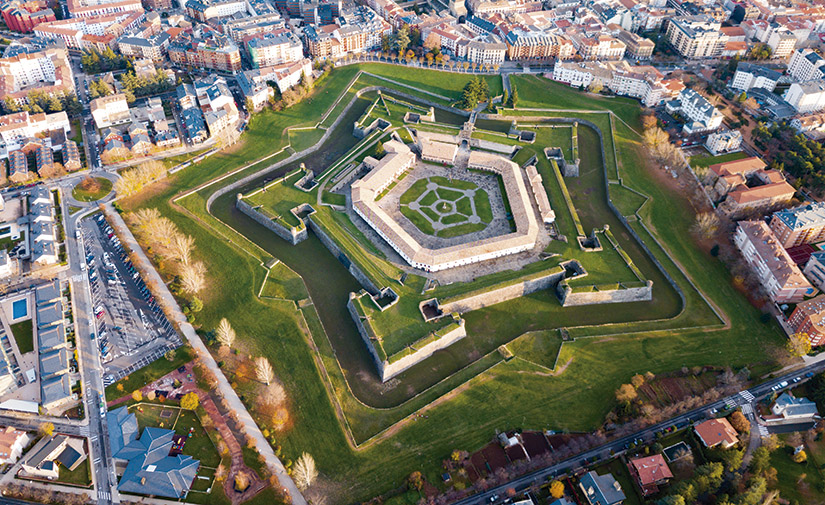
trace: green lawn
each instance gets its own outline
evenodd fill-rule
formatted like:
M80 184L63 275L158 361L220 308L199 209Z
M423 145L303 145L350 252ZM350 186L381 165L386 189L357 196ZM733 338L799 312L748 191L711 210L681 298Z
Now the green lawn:
M181 435L193 434L187 440L184 446L183 454L188 455L200 461L201 465L208 467L215 468L221 463L221 457L216 447L203 427L196 413L190 410L182 410L174 426L175 433ZM200 415L206 415L204 411Z
M777 471L779 492L782 498L800 503L820 503L825 502L825 480L822 474L822 470L816 467L816 463L810 459L805 463L796 463L792 461L793 448L784 445L771 454L771 464ZM787 440L783 435L782 440Z
M608 172L651 198L640 211L645 226L633 222L633 227L679 285L685 298L684 307L661 274L643 260L645 254L616 220L593 203L606 194L602 176L584 171L580 181L568 184L585 229L607 223L642 272L654 281L654 294L659 304L614 305L603 311L587 307L562 310L551 294L540 293L466 314L469 337L427 361L428 375L449 377L434 385L413 372L400 375L396 386L380 384L343 303L348 292L361 289L344 267L313 237L294 248L236 212L232 193L216 200L209 215L203 202L220 184L179 201L184 210L169 206L171 196L279 149L272 133L290 125L314 124L356 74L357 65L337 69L317 87L313 99L280 113L267 112L254 117L244 144L230 154L219 154L169 179L166 187L145 200L123 203L127 207L157 207L196 239L199 257L208 262L210 281L221 289L210 291L198 319L206 329L213 328L221 317L228 317L250 354L268 356L289 395L293 426L278 437L285 458L295 459L304 450L314 455L323 476L345 486L336 502L362 501L401 485L412 470L422 470L430 482L437 482L442 462L454 448L473 450L487 443L495 430L523 428L581 431L599 427L606 413L615 407L614 390L637 372L669 372L684 366L708 365L737 367L747 364L755 378L776 367L771 354L783 341L775 326L759 323L759 314L730 284L730 276L723 264L697 249L684 233L694 218L687 199L655 184L638 152L638 137L619 121L613 131L605 114L580 114L616 135L617 160L612 157L613 137L605 136ZM515 76L523 106L598 109L608 107L638 129L639 104L632 100L594 98L536 76ZM545 368L515 359L505 363L490 350L530 330L551 330L564 325L578 339L561 345L558 362L566 366L563 373L549 377ZM304 278L314 304L297 312L291 303L255 298L266 273L260 264L274 255ZM339 402L355 440L361 443L466 381L468 385L446 402L426 410L426 417L353 451L331 401ZM676 262L688 271L696 285L730 321L730 329L724 329L699 292L692 287ZM348 227L348 233L335 238L350 243L358 256L376 258ZM397 282L398 270L377 261L371 274ZM550 183L551 205L557 210L564 207L558 188ZM307 343L302 320L309 326L317 355ZM431 295L455 293L461 286L443 286ZM338 219L332 211L318 213L321 220ZM227 183L251 172L245 170L226 179ZM508 272L495 279L513 278L519 273ZM589 150L579 146L583 164ZM317 367L316 356L325 367L325 374ZM427 70L413 69L428 80ZM545 355L552 354L552 345L546 344ZM339 149L347 153L355 141ZM588 135L579 127L580 142ZM254 399L246 399L255 414Z
M33 332L33 323L32 319L13 324L10 327L16 341L19 350L21 354L25 354L34 350Z
M129 394L133 391L141 388L147 384L162 377L186 363L194 359L194 353L190 346L187 344L176 350L174 359L170 362L164 357L162 357L143 368L135 372L115 383L106 387L105 391L107 401L111 401ZM117 384L123 384L123 391L118 391Z
M86 487L91 486L91 476L88 456L87 459L75 468L75 470L70 472L63 465L59 465L59 475L56 482L75 486Z
M741 152L736 152L719 155L718 156L706 155L694 156L690 157L690 165L695 168L703 167L707 167L714 164L742 159L748 157L747 153Z
M108 195L112 188L113 184L111 180L101 177L96 177L93 179L101 185L96 191L91 191L85 190L76 185L72 191L72 197L79 201L86 202L97 201Z

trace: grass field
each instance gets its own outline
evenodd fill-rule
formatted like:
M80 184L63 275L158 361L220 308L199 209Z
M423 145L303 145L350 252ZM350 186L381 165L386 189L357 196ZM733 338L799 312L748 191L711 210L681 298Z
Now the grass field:
M107 401L111 401L126 395L137 389L160 378L190 361L194 358L194 353L188 344L178 348L175 352L175 358L170 362L164 356L143 368L134 372L128 376L113 384L106 387L105 391ZM122 391L118 389L118 383L123 386Z
M99 200L108 195L112 188L113 184L109 179L101 177L96 177L95 180L99 183L100 187L95 191L91 191L85 190L76 185L72 191L72 195L77 201L88 202Z
M12 324L10 327L18 347L21 354L25 354L34 350L33 332L33 320L31 319Z
M716 156L706 155L694 156L690 157L690 165L695 168L703 167L707 167L714 164L742 159L747 157L746 153L740 151Z
M207 262L210 282L221 287L204 296L205 309L197 316L204 329L213 329L220 317L228 317L250 354L268 356L292 403L292 428L278 436L285 457L294 459L304 450L314 455L323 477L345 485L333 499L336 504L363 500L400 485L412 470L421 470L430 482L439 483L440 463L454 449L472 450L488 442L495 430L522 429L590 430L599 426L605 414L615 406L613 391L637 372L660 373L692 365L749 366L752 376L760 376L777 366L770 356L783 340L775 327L758 322L759 314L732 286L725 265L697 249L683 232L690 227L694 214L684 197L656 185L639 153L638 136L620 121L612 129L604 114L580 114L614 133L618 159L605 159L609 174L620 174L627 185L651 198L639 212L644 222L631 224L683 291L684 306L662 275L643 261L644 253L614 216L601 215L598 207L583 200L596 201L607 192L597 172L584 172L580 182L569 187L586 229L606 222L644 274L654 280L654 296L663 301L660 317L645 306L614 305L608 310L562 310L549 294L541 293L466 314L469 337L429 360L426 366L447 380L438 383L422 382L412 374L401 374L397 387L379 385L343 302L347 292L361 289L347 271L314 237L292 248L234 210L232 193L216 200L209 215L203 203L219 184L170 206L171 196L281 148L270 133L288 126L315 123L357 73L357 65L338 69L318 84L312 99L281 113L265 113L254 117L244 143L229 154L219 154L169 179L163 187L124 203L125 208L157 207L196 239L196 257ZM534 76L514 76L524 106L614 110L620 118L638 129L639 106L631 100L596 98ZM259 265L274 255L304 278L314 305L297 311L285 302L255 297L267 272ZM551 330L561 326L580 339L560 345L558 361L565 369L552 377L546 370L554 344L514 343L517 359L503 363L497 353L484 352L531 330ZM463 383L467 384L449 400L426 409L426 418L400 427L384 437L367 440ZM328 388L302 331L304 319L311 332L318 357L328 373ZM359 449L352 449L331 401L339 402ZM730 322L729 329L723 326L702 296L706 296ZM557 189L550 184L551 205L557 210L563 206ZM425 69L415 69L417 82L436 78ZM612 154L613 137L607 135L605 148ZM242 172L226 179L227 183L251 172ZM690 274L695 290L676 262ZM588 150L579 146L584 165ZM455 364L472 357L466 368ZM387 74L403 67L385 66ZM371 398L375 409L360 398ZM587 135L580 125L580 142ZM454 86L442 83L431 90ZM348 151L355 141L337 151ZM455 287L438 288L445 294ZM639 321L667 317L665 321Z

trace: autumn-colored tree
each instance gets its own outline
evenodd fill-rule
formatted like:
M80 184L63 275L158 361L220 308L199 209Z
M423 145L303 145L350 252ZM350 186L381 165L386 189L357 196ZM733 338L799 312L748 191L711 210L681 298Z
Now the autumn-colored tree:
M798 332L791 335L790 336L786 345L786 349L792 356L799 357L804 356L811 352L811 346L809 336L807 333L802 332Z
M728 420L733 428L740 433L746 433L750 431L750 423L741 411L737 410L731 414L728 418Z
M553 498L558 499L562 498L564 494L564 485L560 480L555 480L550 484L549 490L550 494Z
M422 489L424 482L424 477L420 471L415 471L410 474L408 478L408 485L410 489L419 491Z
M182 264L180 270L181 284L184 290L192 294L198 293L204 289L206 284L205 280L206 268L202 262L196 262L189 264Z
M807 460L807 455L805 450L800 450L802 451L797 452L793 455L792 460L796 463L805 463Z
M142 401L143 397L142 392L139 390L134 390L131 395L133 400L137 402L138 402Z
M624 384L617 389L615 394L618 401L623 402L630 402L637 398L638 394L636 390L632 384Z
M240 472L235 476L234 485L234 489L239 492L243 492L248 488L250 484L250 480L248 475L244 472Z
M181 398L181 408L188 410L194 410L198 407L199 403L199 399L198 395L194 392L190 392L186 394Z
M644 376L640 374L635 374L631 379L631 383L635 388L639 388L640 387L644 384L645 380Z
M53 433L55 428L53 423L49 422L48 422L41 424L38 429L38 430L42 435L47 436L51 436Z

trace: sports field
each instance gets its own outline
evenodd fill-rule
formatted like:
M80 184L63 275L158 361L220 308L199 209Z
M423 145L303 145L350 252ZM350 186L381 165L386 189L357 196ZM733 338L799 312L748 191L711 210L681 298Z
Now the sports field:
M733 287L722 263L698 250L686 233L693 221L693 212L684 197L656 184L639 149L637 103L627 99L596 99L535 76L514 76L524 107L570 109L576 107L590 111L575 114L598 125L604 136L608 180L621 178L626 187L610 184L610 192L623 191L621 213L640 216L629 224L680 288L680 297L615 216L608 212L600 150L581 147L582 176L566 186L586 231L610 223L610 229L644 275L653 280L658 313L617 304L604 311L561 309L548 293L540 293L466 314L469 338L432 359L427 368L446 378L434 384L416 376L400 376L398 388L380 388L341 296L361 288L340 262L313 237L293 248L235 210L235 190L216 199L207 212L206 199L222 187L273 162L257 160L276 152L290 141L285 128L329 123L347 107L337 97L355 98L349 84L359 71L356 65L336 69L316 87L311 99L280 113L264 112L254 117L241 145L185 170L123 204L127 210L155 207L196 238L196 257L207 264L210 285L198 320L205 331L214 328L221 317L228 317L249 354L268 356L294 407L292 427L276 436L285 458L294 459L304 451L313 454L324 479L335 490L330 503L351 503L403 485L404 478L417 469L438 486L441 463L453 449L474 449L486 443L497 430L522 429L590 430L599 427L614 403L613 391L635 373L671 371L686 365L750 365L754 377L776 368L772 357L783 341L776 327L758 322L759 314ZM302 277L306 287L292 296L312 299L297 306L278 299L257 296L268 271L261 266L274 257ZM397 77L400 83L456 96L469 76L416 69ZM321 151L309 156L307 166L312 170L328 167L358 143L348 130L333 131ZM540 166L550 199L565 227L573 224L562 216L564 196L545 166ZM504 362L494 348L538 329L533 341L510 346L517 358ZM349 109L341 123L350 127L372 102L365 96ZM173 203L174 196L247 165L251 166ZM369 71L391 80L403 67L369 64ZM557 327L567 328L578 340L559 345ZM579 126L579 144L596 141L596 134ZM546 111L532 115L569 117L571 113ZM357 232L340 223L350 240L358 241ZM445 285L438 294L447 297L457 288ZM336 220L336 212L318 212L323 219ZM618 255L602 258L606 271ZM530 119L526 110L507 112ZM503 274L480 284L507 280ZM272 288L280 297L293 290ZM420 281L410 278L409 289L415 289ZM413 422L408 416L414 413L426 415ZM372 86L376 78L370 77L360 83ZM613 110L617 116L612 120L603 110ZM248 407L257 416L253 398ZM380 268L375 275L392 275ZM365 248L362 253L381 258Z

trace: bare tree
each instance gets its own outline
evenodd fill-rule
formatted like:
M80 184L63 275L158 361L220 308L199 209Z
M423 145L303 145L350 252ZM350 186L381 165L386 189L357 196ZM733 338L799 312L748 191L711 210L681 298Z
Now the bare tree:
M704 212L696 215L696 219L690 230L695 234L703 238L710 238L714 236L718 230L720 225L720 221L717 215L713 212Z
M191 236L185 235L181 233L176 233L172 238L170 245L170 251L172 256L186 266L190 263L192 250L194 249L194 245L195 239Z
M293 468L293 477L295 480L296 484L301 490L305 489L311 485L318 475L314 460L308 453L304 452L297 460Z
M226 347L231 348L236 338L236 332L231 328L230 324L226 318L222 318L216 330L216 337L219 342Z
M206 283L205 278L206 268L202 262L193 262L195 263L181 265L180 272L182 286L185 291L194 294L204 289Z
M262 382L268 386L274 379L274 373L271 365L269 361L264 357L259 357L255 359L255 369L257 378Z

